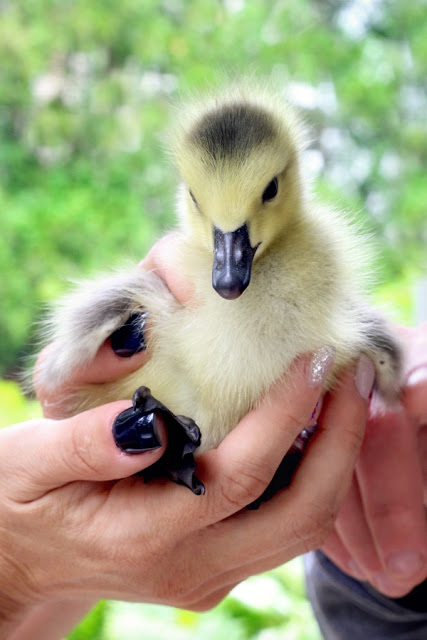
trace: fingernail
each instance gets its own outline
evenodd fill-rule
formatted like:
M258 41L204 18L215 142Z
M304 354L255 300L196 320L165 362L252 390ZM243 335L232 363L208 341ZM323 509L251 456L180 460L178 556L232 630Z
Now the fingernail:
M414 550L405 550L403 551L395 552L388 557L386 562L388 570L393 574L402 578L410 578L419 572L423 564L423 560L421 554Z
M123 326L118 329L110 336L110 340L113 351L120 357L130 357L133 355L146 349L146 345L144 332L146 323L147 313L142 313L132 314Z
M427 381L427 366L422 366L417 368L411 372L407 379L406 386L415 386L419 384L426 383Z
M314 353L312 359L307 368L306 375L309 386L314 387L320 386L324 381L331 370L335 359L336 350L334 347L324 346Z
M369 397L373 388L375 377L375 368L373 363L369 357L362 353L359 360L354 378L355 385L361 397L367 400Z
M137 410L133 408L129 408L120 413L116 418L113 425L113 434L116 445L123 451L127 453L139 453L151 451L161 447L161 441L158 434L158 419L154 413L143 415Z

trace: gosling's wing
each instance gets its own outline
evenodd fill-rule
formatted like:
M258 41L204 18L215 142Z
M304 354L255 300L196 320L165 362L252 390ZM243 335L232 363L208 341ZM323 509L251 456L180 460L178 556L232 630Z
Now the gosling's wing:
M64 297L52 311L44 327L44 341L51 344L37 370L37 376L40 383L46 390L53 391L69 379L74 370L83 367L91 361L104 341L133 317L138 321L143 322L147 315L157 315L173 308L176 302L164 283L156 274L140 269L118 273L81 283L70 293Z
M363 309L360 315L360 320L365 341L363 352L367 354L373 362L376 370L375 385L375 389L386 402L393 405L399 398L400 391L402 386L402 365L403 353L401 345L397 337L392 331L385 319L373 308Z

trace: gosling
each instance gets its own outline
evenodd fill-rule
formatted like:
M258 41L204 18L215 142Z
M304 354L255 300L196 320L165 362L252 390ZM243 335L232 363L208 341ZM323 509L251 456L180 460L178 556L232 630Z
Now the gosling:
M64 298L50 319L48 337L53 344L37 373L44 385L52 390L69 378L73 370L88 364L104 341L131 318L143 322L148 315L151 328L146 340L151 359L138 371L114 383L88 385L76 390L69 399L69 414L113 400L130 398L140 384L150 388L153 395L175 415L192 416L202 433L201 451L216 447L290 365L296 356L328 345L336 350L335 364L324 389L336 383L341 369L365 352L376 365L376 388L385 399L394 400L399 394L400 368L400 349L383 318L366 303L366 238L356 232L343 213L316 202L302 173L305 132L297 115L281 96L261 88L238 88L182 106L171 140L170 153L181 178L177 202L179 267L193 287L196 304L181 307L156 273L137 268L85 283Z

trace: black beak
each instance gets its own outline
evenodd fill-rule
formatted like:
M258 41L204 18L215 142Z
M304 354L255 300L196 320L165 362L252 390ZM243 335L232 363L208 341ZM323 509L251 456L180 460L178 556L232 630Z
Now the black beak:
M251 274L252 261L258 245L255 248L251 247L247 225L246 224L232 232L223 233L220 229L214 227L214 256L212 274L212 285L216 292L225 299L233 300L239 297L249 285Z

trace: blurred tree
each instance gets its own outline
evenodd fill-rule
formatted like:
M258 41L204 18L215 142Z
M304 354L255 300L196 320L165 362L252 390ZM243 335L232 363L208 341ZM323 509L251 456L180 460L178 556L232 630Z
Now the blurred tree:
M172 224L175 177L161 151L170 103L180 91L202 88L223 72L237 75L255 72L268 77L299 106L312 126L312 143L305 156L306 171L314 177L319 195L353 211L376 236L382 255L383 298L392 295L401 305L407 305L409 293L397 285L425 267L427 182L423 174L427 155L425 116L427 109L427 0L270 0L120 0L0 0L0 375L11 375L20 367L18 358L33 350L34 322L41 316L44 304L59 295L67 280L129 260L139 260L156 237ZM268 604L247 602L244 594L237 592L214 612L201 617L191 613L156 611L151 636L146 613L125 637L162 637L289 638L303 640L318 638L302 592L301 574L291 582L288 569L271 575L269 582L286 586L287 607L280 592L276 603L263 582L257 593L268 593ZM122 617L109 616L115 605L100 604L69 638L123 638L123 621L130 619L127 608ZM15 384L1 382L3 424L27 418L36 408L24 404ZM117 633L108 628L116 619Z
M0 375L16 370L18 355L32 349L33 321L40 316L42 304L58 295L67 279L129 259L137 260L172 221L175 176L163 158L162 141L170 102L179 90L202 87L223 71L239 74L254 71L271 78L308 116L315 140L306 154L307 171L315 177L319 194L355 211L377 235L384 257L383 276L386 281L400 277L404 269L420 270L425 260L427 183L423 169L427 154L425 122L427 42L426 0L405 3L398 0L272 0L225 0L213 2L174 0L91 0L1 0L0 7L0 296L3 312L0 319Z

